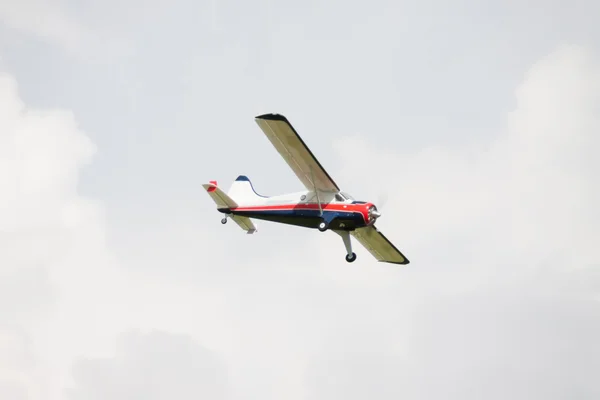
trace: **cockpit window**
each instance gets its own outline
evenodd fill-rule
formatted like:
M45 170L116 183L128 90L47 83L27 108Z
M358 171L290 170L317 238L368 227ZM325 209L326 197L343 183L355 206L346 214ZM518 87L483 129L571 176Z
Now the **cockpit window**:
M339 192L348 200L354 200L354 198L347 193L345 192Z
M339 192L335 194L335 199L340 202L353 201L354 199L354 198L345 192Z

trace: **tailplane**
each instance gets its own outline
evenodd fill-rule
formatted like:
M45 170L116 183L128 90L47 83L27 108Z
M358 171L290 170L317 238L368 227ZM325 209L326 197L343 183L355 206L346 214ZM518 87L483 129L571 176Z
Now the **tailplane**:
M219 210L225 210L238 207L237 202L233 200L230 196L221 190L217 185L217 181L210 181L210 183L202 185L213 200L216 204Z
M226 214L226 216L220 221L224 224L226 223L228 218L231 218L238 226L249 234L257 233L257 228L253 221L248 217L231 214L229 211L238 207L238 203L229 195L222 191L217 185L217 181L210 181L210 183L202 185L213 200L217 206L218 210Z

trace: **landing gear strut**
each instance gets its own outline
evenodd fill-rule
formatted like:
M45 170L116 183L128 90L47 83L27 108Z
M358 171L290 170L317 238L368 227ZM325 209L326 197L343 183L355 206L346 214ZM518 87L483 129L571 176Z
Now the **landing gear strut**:
M352 245L351 241L350 232L348 231L341 231L335 230L335 232L341 236L343 240L347 253L347 254L345 258L347 262L351 263L355 261L357 257L357 256L352 250Z

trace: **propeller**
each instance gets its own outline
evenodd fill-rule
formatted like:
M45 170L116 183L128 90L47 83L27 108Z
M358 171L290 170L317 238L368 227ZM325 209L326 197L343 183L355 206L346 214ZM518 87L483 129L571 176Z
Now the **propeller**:
M380 194L378 198L378 204L377 202L378 209L383 209L389 198L389 197L386 191L385 193Z
M381 214L376 208L376 206L372 206L369 210L369 215L371 219L376 219L380 217L381 215Z
M378 199L378 203L370 208L368 212L369 214L369 219L374 223L382 214L380 210L384 206L387 201L388 198L387 193L384 193L379 195Z

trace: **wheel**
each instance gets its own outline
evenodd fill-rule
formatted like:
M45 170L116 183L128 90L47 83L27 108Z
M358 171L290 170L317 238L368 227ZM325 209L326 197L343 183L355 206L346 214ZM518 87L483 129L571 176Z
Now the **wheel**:
M222 220L221 218L221 223L224 224L228 223L227 222L227 218L223 218Z
M346 256L346 261L350 263L355 261L357 257L355 253L353 252L351 256L347 255Z
M327 230L328 228L328 224L324 221L322 221L318 226L319 231L323 232Z

